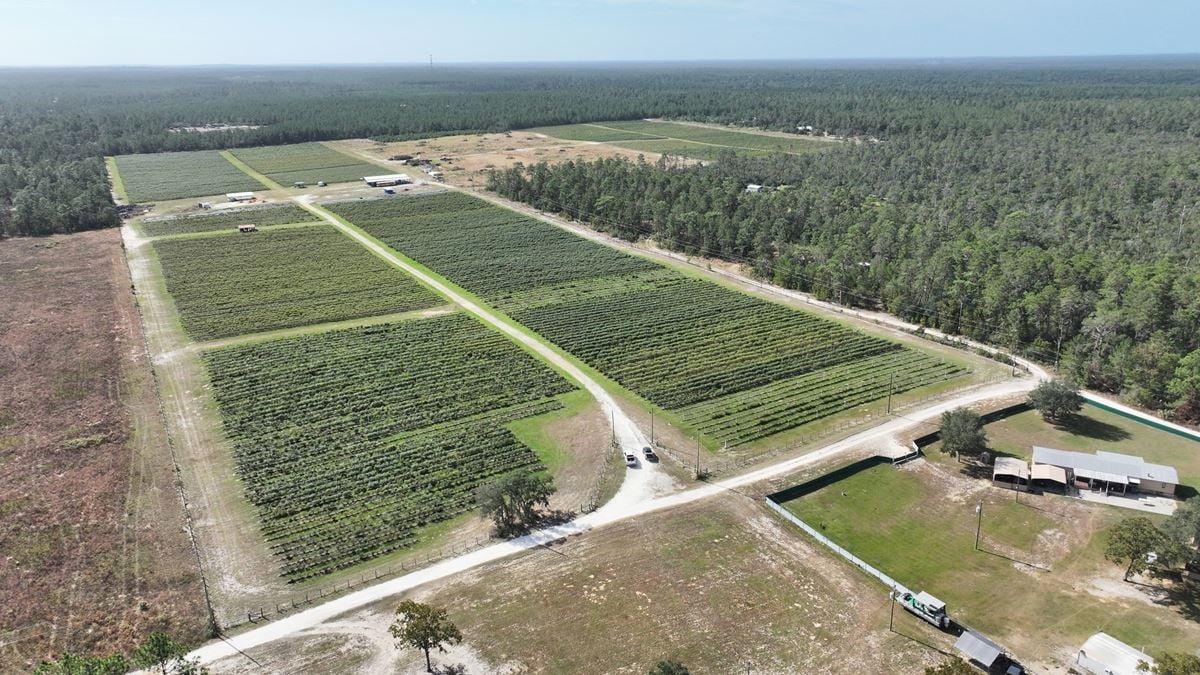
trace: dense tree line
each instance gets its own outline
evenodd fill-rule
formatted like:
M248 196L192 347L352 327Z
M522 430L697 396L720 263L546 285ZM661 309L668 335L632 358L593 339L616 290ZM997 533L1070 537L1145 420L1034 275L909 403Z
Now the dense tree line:
M836 134L914 139L918 146L957 137L1043 130L1049 115L1074 134L1123 134L1152 128L1163 133L1197 136L1194 98L1199 91L1196 60L1159 58L965 63L924 67L912 63L699 65L424 67L0 69L0 233L41 234L111 226L117 222L102 161L104 155L261 145L355 137L406 138L460 132L498 131L539 125L652 116L678 117L787 130L802 122ZM208 133L172 133L171 128L208 124L256 125L260 128Z
M960 106L948 92L942 112L919 105L930 93L915 94L916 105L930 119L898 129L861 129L884 135L881 142L844 143L811 156L725 157L705 166L606 160L515 168L492 175L491 189L549 211L563 212L627 239L648 236L675 250L746 262L763 278L843 303L884 309L921 324L1018 349L1047 363L1059 364L1069 377L1089 387L1126 394L1138 404L1200 419L1200 103L1192 83L1162 82L1182 75L1151 71L1146 86L1109 83L1094 73L1063 72L1061 85L1032 82L1022 101L1001 83L976 93ZM748 182L780 187L768 193L746 193ZM1096 79L1094 87L1077 86L1076 79Z

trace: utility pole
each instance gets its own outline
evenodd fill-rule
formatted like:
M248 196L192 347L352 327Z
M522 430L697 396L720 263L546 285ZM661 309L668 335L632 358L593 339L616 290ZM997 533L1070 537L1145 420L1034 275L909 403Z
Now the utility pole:
M650 416L651 436L650 438L652 447L655 444L654 416L653 410L650 410Z
M612 433L611 438L611 443L613 447L617 447L617 442L615 432L615 411L610 412L610 416Z
M890 415L892 407L892 396L894 388L895 371L892 371L890 378L889 385L887 404L887 414Z
M979 545L982 516L982 500L980 500L977 505L976 509L977 515L977 528L975 540L975 550L979 551Z
M696 478L698 481L701 475L700 458L700 441L697 435L696 440Z
M429 56L429 67L432 72L433 69L433 56L431 53Z
M896 591L894 585L889 593L890 612L889 613L889 631L893 633L894 615L894 610L896 602Z

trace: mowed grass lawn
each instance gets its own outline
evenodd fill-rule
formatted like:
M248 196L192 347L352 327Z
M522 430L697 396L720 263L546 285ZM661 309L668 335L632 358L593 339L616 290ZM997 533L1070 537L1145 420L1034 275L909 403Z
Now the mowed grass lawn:
M1043 420L1037 411L1027 411L987 425L986 429L990 447L999 452L1030 460L1033 445L1082 452L1109 451L1142 456L1148 462L1170 465L1177 469L1181 484L1200 491L1200 442L1160 430L1093 406L1086 405L1079 413L1061 424L1052 424ZM938 443L925 450L931 456L940 455ZM1180 496L1188 496L1181 490Z
M1090 635L1101 630L1154 653L1167 650L1192 651L1200 638L1200 624L1188 621L1175 608L1158 606L1137 595L1136 587L1119 581L1123 570L1102 558L1108 527L1133 513L1069 501L1058 497L1022 497L1027 503L1013 502L1012 493L975 484L928 464L918 464L902 471L885 464L872 467L783 505L844 547L915 591L926 590L945 601L952 617L984 632L1025 657L1045 658L1054 651L1077 647ZM984 504L981 548L988 552L974 551L976 500L982 496ZM1088 591L1097 583L1129 592L1127 596ZM1030 562L1049 569L1037 571L1016 561Z

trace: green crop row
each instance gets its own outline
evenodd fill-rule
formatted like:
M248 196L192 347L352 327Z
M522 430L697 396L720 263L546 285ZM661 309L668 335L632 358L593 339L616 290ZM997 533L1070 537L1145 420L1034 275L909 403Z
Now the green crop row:
M474 489L488 478L517 469L541 467L535 455L506 428L505 423L562 407L556 396L572 389L570 384L496 332L461 314L351 329L212 350L204 354L226 433L249 501L257 508L264 532L289 581L299 581L344 568L414 543L422 526L438 522L474 507Z
M235 156L255 170L265 175L286 187L295 182L315 183L322 180L330 183L356 181L366 176L384 173L383 169L333 149L320 143L313 142L290 145L247 148L232 151Z
M457 283L487 298L505 295L511 292L574 279L658 269L654 263L615 251L504 208L488 205L480 200L460 194L446 193L438 195L381 200L345 202L328 205L329 209L375 236L391 247L437 270ZM416 216L410 215L416 203L432 209L440 202L459 205L464 199L485 205L475 208L436 212Z
M168 291L173 298L186 331L196 341L325 322L401 312L440 305L440 298L332 228L317 226L302 228L270 230L235 236L160 240L153 243L161 264Z
M235 167L216 151L197 151L193 152L175 152L117 156L115 162L130 201L137 202L220 195L231 192L262 190L262 185Z
M961 370L925 354L809 314L685 275L642 258L628 255L539 221L457 194L332 205L336 212L393 247L495 304L517 321L661 408L688 412L687 421L715 438L750 443L886 395L855 363L904 363L907 389L956 375ZM739 395L770 396L775 385L785 389L796 384L814 389L822 398L809 401L793 391L796 412L784 414L771 407L743 414L746 405Z
M313 222L320 219L296 205L282 204L276 205L223 209L163 218L144 220L138 225L145 236L151 237L235 229L238 225L248 223L260 226Z

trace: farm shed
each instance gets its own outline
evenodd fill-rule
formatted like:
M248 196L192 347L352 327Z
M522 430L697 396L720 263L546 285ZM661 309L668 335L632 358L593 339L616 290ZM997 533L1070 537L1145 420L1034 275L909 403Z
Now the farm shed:
M235 192L226 194L227 199L231 202L235 202L250 201L254 199L254 192Z
M255 224L246 223L248 224L238 224L237 228L239 232L256 232L257 228Z
M1027 489L1030 481L1030 471L1028 466L1024 461L1014 457L996 457L993 467L993 483L1001 483L1005 487L1011 487L1015 489Z
M1060 467L1048 464L1034 464L1031 470L1031 482L1037 485L1048 487L1053 487L1064 490L1069 484L1065 469Z
M1144 662L1153 668L1155 661L1152 657L1104 633L1100 632L1091 636L1077 652L1075 662L1083 671L1097 675L1140 675L1146 672L1138 670L1138 662Z
M410 178L407 174L390 174L384 175L363 177L364 182L371 187L381 187L398 185L412 182Z
M1033 451L1033 465L1048 465L1063 468L1067 481L1074 480L1080 487L1123 494L1132 491L1173 497L1179 476L1173 467L1148 463L1141 457L1097 450L1095 454L1066 451L1034 446Z
M969 661L977 663L986 670L990 670L994 663L1000 658L1004 651L1001 647L984 636L967 628L953 646L965 655Z
M764 191L764 186L757 184L747 184L744 192L751 193L758 193Z

